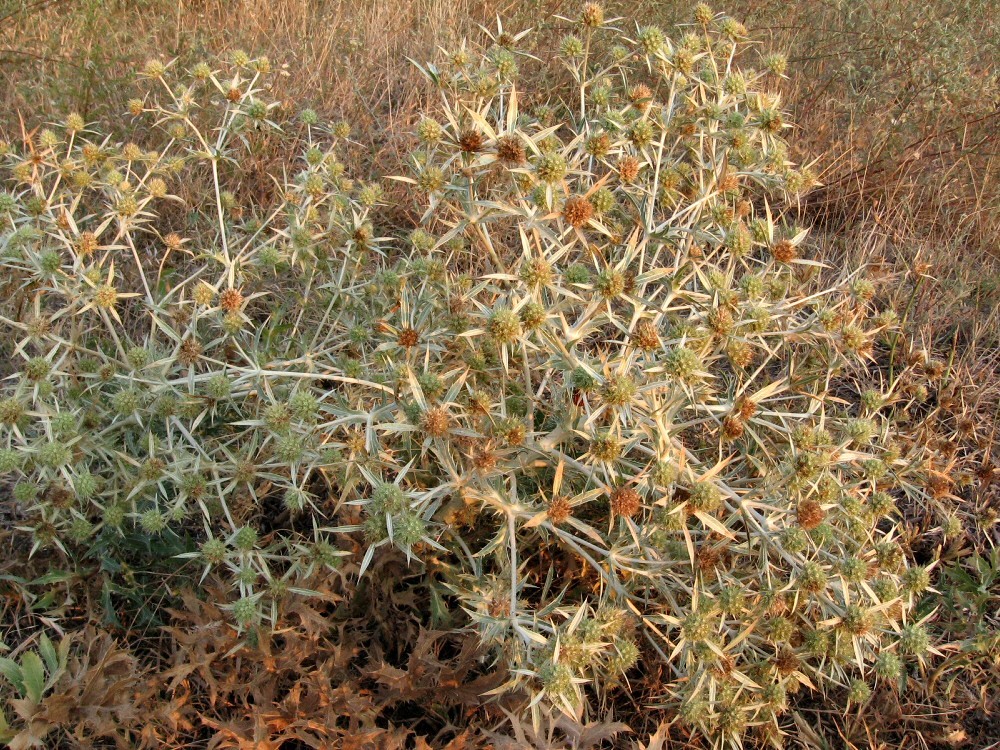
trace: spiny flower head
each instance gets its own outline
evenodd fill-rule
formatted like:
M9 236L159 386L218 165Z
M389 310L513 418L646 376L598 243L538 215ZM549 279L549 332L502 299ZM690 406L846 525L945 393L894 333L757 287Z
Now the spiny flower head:
M412 512L407 512L402 514L398 520L394 523L393 538L396 544L405 549L409 549L418 543L427 533L427 524L420 516Z
M430 437L440 438L445 436L449 429L451 422L451 417L446 408L438 406L427 409L421 416L420 421L420 425L423 432Z
M244 300L242 293L239 289L229 288L222 291L219 296L219 305L222 310L230 313L238 311L242 308Z
M446 185L446 178L442 170L435 166L427 166L422 169L419 174L417 180L418 185L421 190L426 193L434 193L439 191Z
M523 332L520 318L514 311L506 307L498 307L490 315L487 322L487 332L493 340L500 344L510 344L516 341L521 337Z
M787 69L788 61L785 55L778 53L773 53L766 56L763 61L764 66L771 74L778 76L784 76Z
M627 486L623 486L615 489L610 496L610 505L613 516L632 517L636 515L640 509L642 500L639 494L633 487Z
M697 378L697 374L703 367L701 359L694 350L683 347L676 347L670 351L664 364L667 373L679 381L686 383L692 382Z
M517 135L509 134L500 137L497 141L497 157L504 165L515 166L524 163L526 156L525 148L521 139Z
M563 208L563 216L567 223L578 228L583 226L588 223L594 212L594 208L590 201L584 196L574 196L567 200Z
M575 58L581 56L584 51L584 46L582 41L575 35L568 35L560 42L560 51L563 56L570 58Z
M721 504L722 499L721 494L714 484L708 481L700 481L692 483L688 489L688 502L693 509L701 512L710 513L715 511Z
M609 268L602 271L598 276L595 286L602 297L606 299L612 299L619 296L624 293L626 285L626 277L619 269Z
M601 394L604 401L611 406L620 407L630 404L638 393L638 387L633 378L626 374L612 374L607 377L601 389Z
M581 14L580 21L583 26L590 28L597 28L603 25L605 16L603 7L599 4L595 2L587 2L584 7Z
M900 649L905 653L921 656L927 652L930 646L930 639L926 629L923 625L916 624L912 624L905 627L899 634L899 641Z
M12 396L0 399L0 423L8 426L17 424L25 414L25 409L24 404L17 398Z
M638 33L638 42L643 51L648 55L652 56L659 52L664 46L666 42L666 38L662 30L658 26L650 25L641 28Z
M553 281L554 275L552 264L543 258L531 258L522 265L519 274L521 279L530 287L535 288L547 285Z
M566 176L568 169L567 161L562 155L557 152L545 153L538 157L535 166L535 172L540 180L549 184L554 184L559 182Z
M630 156L626 156L619 160L617 167L619 177L622 183L628 184L634 182L638 177L641 165L640 161L636 157ZM639 132L642 138L649 134L648 130L644 128Z

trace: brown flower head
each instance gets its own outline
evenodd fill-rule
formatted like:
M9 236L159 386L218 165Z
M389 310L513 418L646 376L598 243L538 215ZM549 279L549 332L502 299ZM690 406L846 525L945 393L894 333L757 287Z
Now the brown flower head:
M797 252L795 247L789 239L783 239L776 242L771 249L772 254L776 261L783 263L789 263L796 259Z
M656 325L650 320L644 319L637 322L631 334L635 346L644 351L651 351L659 348L661 342Z
M649 108L651 103L652 93L651 89L646 85L641 83L632 87L628 93L628 98L633 107L639 111L645 113Z
M745 424L739 413L731 413L724 418L723 423L723 434L726 439L731 440L737 439L744 434Z
M520 138L514 135L506 135L499 138L497 142L497 156L498 160L505 164L512 165L518 165L525 162L526 156L524 145Z
M432 407L424 412L421 417L420 424L421 430L428 436L438 438L445 436L449 428L451 419L449 414L444 407Z
M813 499L805 499L800 502L797 509L797 518L799 523L802 528L808 531L816 528L824 521L826 514L817 500Z
M641 498L638 492L632 487L625 486L617 488L612 492L610 499L610 504L613 515L618 516L632 517L636 515L641 507Z
M222 309L228 313L233 313L239 311L243 305L244 299L242 293L237 289L230 288L223 291L219 297L219 304Z
M188 338L182 342L178 352L177 358L180 363L186 366L190 366L197 362L201 356L202 350L201 344L196 340L192 338Z
M578 228L583 226L589 221L593 214L593 207L589 200L582 196L574 196L567 200L564 207L563 214L566 221L571 225Z
M618 165L618 172L621 182L626 183L632 183L638 176L640 167L640 163L638 159L632 156L627 156L619 160Z
M419 335L417 331L411 327L405 327L398 332L397 341L399 345L405 348L409 348L415 346L419 341Z
M559 525L565 522L572 514L572 510L568 498L561 495L556 495L551 499L547 510L548 518L553 524Z
M476 130L472 129L467 129L460 134L459 139L459 146L462 152L469 153L474 153L478 152L483 148L484 142L484 138L483 134Z

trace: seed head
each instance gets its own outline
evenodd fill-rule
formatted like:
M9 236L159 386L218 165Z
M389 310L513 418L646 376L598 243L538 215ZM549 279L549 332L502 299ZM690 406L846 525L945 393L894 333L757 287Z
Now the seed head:
M233 617L240 626L245 627L250 625L256 620L258 615L256 601L251 597L243 597L236 601L232 606Z
M842 625L847 632L853 635L863 635L869 631L872 625L872 618L870 614L859 606L852 604L847 607L842 618Z
M884 651L878 655L875 662L874 669L877 676L885 680L892 682L897 681L902 673L902 661L894 652Z
M440 438L446 436L449 429L451 418L447 410L443 407L431 407L422 414L420 422L421 429L425 435L435 438Z
M497 142L497 157L500 162L509 166L515 166L524 163L526 156L525 148L521 139L515 135L504 135L499 138Z
M460 134L458 142L461 151L465 153L477 153L482 149L485 141L483 134L477 130L471 129L467 129Z
M763 61L764 65L768 72L776 76L784 76L788 63L786 55L775 53L766 56Z
M428 194L440 191L446 185L446 179L444 173L440 168L433 166L426 166L419 174L417 182L420 190Z
M544 307L539 302L530 301L523 306L519 312L519 318L525 330L534 330L540 327L545 321L547 315Z
M798 504L797 513L797 519L800 526L807 531L815 530L826 518L826 513L822 508L819 502L813 499L804 499Z
M588 2L584 7L582 12L580 21L583 26L590 28L597 28L603 25L605 16L603 7L597 3L593 2Z
M790 240L786 239L780 239L771 248L771 252L776 261L780 263L790 263L797 258L797 252L796 248Z
M714 629L714 623L711 617L706 614L695 611L686 616L682 622L681 629L683 635L685 639L693 643L700 643L709 640L712 636Z
M393 537L396 544L404 549L408 549L420 542L423 537L427 534L427 529L426 522L414 512L405 512L399 519L394 522Z
M575 58L581 56L584 51L584 46L582 41L576 35L568 35L560 42L560 51L563 56L569 58Z
M732 40L742 39L746 37L748 33L746 27L741 23L732 18L724 18L721 28L722 34Z
M406 326L405 328L400 329L399 334L396 338L399 345L405 349L415 346L420 342L420 336L415 329Z
M642 319L637 322L631 334L631 338L636 347L644 351L652 351L658 349L661 343L659 333L656 324L652 321L648 319Z
M909 568L905 571L902 577L902 583L907 592L916 595L920 594L927 590L930 586L930 575L926 568L921 566L917 566Z
M649 120L643 119L636 122L629 128L628 133L629 140L638 148L642 148L648 145L652 142L654 135L654 130L653 125ZM636 178L626 179L623 174L622 178L624 182L631 182Z
M638 35L639 45L646 54L651 56L654 55L662 49L665 43L665 36L662 30L656 26L650 25L640 29Z
M572 507L567 497L562 495L556 495L550 501L547 510L547 515L550 522L555 525L559 525L565 522L572 514Z
M72 134L80 131L84 129L85 125L84 119L79 114L74 112L67 116L65 125L66 131Z
M688 501L690 507L694 510L705 513L711 513L718 509L721 504L721 495L718 489L710 481L700 481L692 484L688 489L689 494Z
M219 305L221 309L228 313L237 313L243 306L244 298L240 290L232 288L228 288L221 293L219 297Z
M538 288L551 283L554 277L552 266L548 261L543 258L531 258L522 265L520 271L520 277L530 288Z
M620 458L622 450L621 443L614 435L608 434L594 436L590 441L589 448L589 452L596 460L604 462L612 462Z
M563 210L563 216L567 223L578 228L587 224L593 215L593 207L589 200L583 196L573 196L566 201Z
M595 213L600 216L607 214L616 206L616 200L612 191L607 188L601 188L593 194L591 200Z
M109 284L102 284L95 290L93 299L96 306L102 309L113 309L116 305L118 297L117 290Z
M36 456L37 463L41 466L52 469L57 469L69 463L72 458L72 451L64 442L51 442L45 443L38 449Z
M17 424L25 415L25 408L21 401L15 397L7 397L0 400L0 423L10 426Z
M698 373L703 366L700 356L694 351L685 347L677 347L670 351L664 363L665 370L673 378L684 383L693 383L698 377Z
M195 338L188 338L183 341L178 350L177 359L182 365L189 366L193 365L201 358L202 350L201 344Z
M617 167L619 178L623 184L628 184L634 182L638 176L641 164L638 159L632 156L627 156L619 160Z
M764 631L767 633L769 639L776 644L783 644L789 640L794 632L795 627L791 620L784 616L779 615L768 618L763 624Z
M154 178L149 181L147 187L150 195L154 198L162 198L167 195L168 189L166 182L161 178Z
M596 284L597 290L603 298L608 299L616 298L625 292L626 282L626 277L622 272L614 268L607 268L599 274Z
M612 146L612 142L610 137L607 133L602 131L592 136L586 141L585 148L587 153L597 159L601 159L607 156L610 151Z
M157 59L150 59L145 64L143 72L147 76L151 78L159 78L165 73L166 67L163 62Z
M611 495L611 513L616 516L624 516L631 519L637 513L642 506L642 497L631 487L618 487Z
M649 110L653 94L651 89L647 85L640 83L629 89L627 96L632 106L640 112L644 113Z
M919 656L924 654L930 648L930 639L926 630L922 625L913 624L904 628L899 635L899 639L900 649L905 653L913 654Z

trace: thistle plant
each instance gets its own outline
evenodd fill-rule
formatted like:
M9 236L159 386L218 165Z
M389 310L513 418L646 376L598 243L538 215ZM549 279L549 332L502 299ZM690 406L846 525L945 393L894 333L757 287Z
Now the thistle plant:
M549 62L518 51L521 36L499 30L483 50L470 45L420 67L438 97L415 124L410 172L393 177L419 224L382 226L390 183L351 181L339 156L350 129L271 101L271 64L242 54L185 70L152 60L141 75L149 91L130 105L139 144L112 145L75 116L62 128L27 134L6 150L0 210L5 326L13 368L0 400L0 469L12 477L34 549L87 554L127 533L185 540L193 577L215 574L230 582L229 613L239 629L267 628L288 596L308 596L311 576L362 576L378 554L401 554L416 567L429 561L496 662L511 672L503 690L522 696L537 725L546 711L586 715L602 696L627 684L640 658L662 661L667 676L657 700L687 724L723 741L778 730L789 693L840 688L856 705L930 648L912 609L928 575L907 562L895 501L925 501L922 446L896 438L892 409L908 397L845 398L896 321L874 309L870 285L855 272L833 273L794 216L795 199L817 181L811 170L790 164L778 86L784 59L750 45L742 25L701 6L678 40L589 5ZM299 154L262 181L254 158L273 139ZM520 81L536 65L553 84L538 91Z

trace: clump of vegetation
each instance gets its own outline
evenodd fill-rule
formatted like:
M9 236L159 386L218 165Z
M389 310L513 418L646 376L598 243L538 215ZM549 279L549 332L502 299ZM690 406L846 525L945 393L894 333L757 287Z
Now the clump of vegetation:
M4 146L0 252L4 291L0 320L13 341L12 373L0 397L0 470L8 477L31 551L91 565L105 558L142 566L151 585L215 582L208 605L229 622L235 647L268 644L309 601L357 597L374 568L397 555L428 596L411 604L438 626L475 631L480 657L505 677L489 689L537 730L563 713L582 723L634 678L662 675L644 697L686 729L726 743L748 734L778 743L791 695L811 690L863 705L876 687L892 690L934 650L918 604L932 582L905 542L900 505L944 516L945 475L929 473L924 443L898 428L934 371L924 358L895 361L880 392L859 389L880 348L896 350L899 316L880 307L864 268L831 269L790 210L818 179L790 162L779 89L786 61L751 44L742 24L699 5L692 25L678 39L587 5L561 42L555 68L524 75L538 60L518 50L520 37L499 28L484 49L463 46L419 67L440 101L416 121L410 172L375 181L352 181L340 157L352 129L273 99L271 61L241 53L187 67L154 58L141 71L146 93L130 102L134 140L115 145L77 115ZM257 159L278 140L300 156L269 174ZM382 224L389 200L401 203L413 222Z

